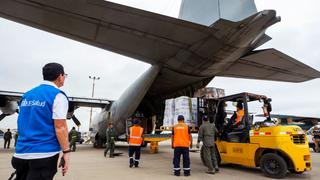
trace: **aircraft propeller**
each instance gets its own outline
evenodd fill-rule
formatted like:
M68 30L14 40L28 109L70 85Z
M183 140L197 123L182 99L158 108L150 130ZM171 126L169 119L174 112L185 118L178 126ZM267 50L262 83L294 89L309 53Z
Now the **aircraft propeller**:
M78 127L82 125L81 124L79 120L77 119L75 115L72 115L71 119L73 120L73 121Z

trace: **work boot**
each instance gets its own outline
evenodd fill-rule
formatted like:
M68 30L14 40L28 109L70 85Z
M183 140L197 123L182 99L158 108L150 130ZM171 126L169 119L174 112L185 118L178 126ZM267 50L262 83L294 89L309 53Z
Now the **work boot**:
M130 164L129 167L132 168L133 166L133 164Z
M190 176L190 171L184 171L184 176Z
M106 157L107 153L105 151L104 153L104 157Z
M136 164L135 167L138 168L139 166L140 165Z
M176 176L180 176L180 171L174 171L174 175Z
M218 173L219 172L219 168L215 168L215 172Z
M208 174L215 174L215 171L213 170L209 170L205 172Z

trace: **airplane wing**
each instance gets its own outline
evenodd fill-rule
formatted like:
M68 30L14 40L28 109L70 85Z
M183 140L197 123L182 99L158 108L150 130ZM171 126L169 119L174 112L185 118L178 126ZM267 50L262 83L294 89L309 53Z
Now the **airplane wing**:
M275 49L268 49L262 50L254 51L250 54L241 58L225 70L217 74L217 76L236 77L254 79L273 80L277 81L296 82L301 82L320 77L319 76L319 72L316 70L308 66L285 54Z
M268 11L251 16L239 22L233 22L221 19L210 26L206 26L185 21L102 0L56 1L32 0L0 0L0 16L18 22L49 32L127 56L153 65L158 64L162 65L161 71L150 89L149 96L160 95L170 97L174 93L184 95L186 91L191 92L198 88L206 86L217 74L221 76L241 77L259 79L264 79L295 82L309 80L320 76L320 72L309 75L314 71L311 67L301 66L295 67L298 73L283 71L293 65L302 63L294 63L291 57L291 63L286 63L281 69L271 68L263 62L254 64L252 58L256 59L262 52L247 57L251 57L250 61L245 57L237 61L226 60L229 55L242 48L232 43L238 40L240 32L245 32L246 28L255 28L260 26L254 23L258 16L262 18L272 14L276 20L275 11ZM265 35L253 48L270 39ZM273 65L281 58L267 60ZM240 65L239 72L229 71ZM266 72L258 74L265 66Z
M72 105L72 106L81 107L85 107L102 108L106 108L106 106L110 106L113 101L105 99L88 98L74 97L68 97L69 101Z
M27 25L65 37L85 43L146 62L146 63L155 64L168 58L176 54L181 49L187 48L191 45L208 36L211 32L207 32L207 27L199 25L157 14L102 0L72 1L54 1L32 0L21 0L17 1L7 0L0 0L0 16Z
M112 103L113 101L105 99L88 98L76 97L68 97L69 102L68 119L72 118L78 126L80 123L77 119L73 114L76 109L80 107L89 107L100 108L104 108L108 109ZM18 111L18 107L17 105L23 95L24 94L20 92L4 91L0 91L0 109L2 112L2 114L0 114L0 121L5 118L5 117L13 114Z
M286 119L291 119L292 121L299 122L309 121L313 120L319 122L320 122L320 118L316 117L301 116L295 115L278 114L271 114L272 119L273 118ZM265 117L264 116L263 114L259 114L255 116L261 117Z
M113 102L112 100L102 99L93 98L75 97L68 97L69 102L72 106L79 107L86 107L101 108L105 108L105 107ZM0 106L4 106L5 101L14 101L19 102L21 98L23 95L24 94L20 92L6 91L0 91L0 103L1 101Z
M23 93L18 92L6 91L0 91L0 106L3 106L4 102L5 104L4 100L13 101L18 101L16 102L20 101L21 97L22 97Z

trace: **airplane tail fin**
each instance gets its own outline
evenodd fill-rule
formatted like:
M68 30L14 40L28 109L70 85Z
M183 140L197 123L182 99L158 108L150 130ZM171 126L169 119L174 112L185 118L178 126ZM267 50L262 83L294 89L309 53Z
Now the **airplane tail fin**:
M182 0L181 6L180 8L179 19L181 19L208 26L212 24L219 19L224 19L232 21L239 21L244 19L257 12L256 6L254 0L196 0L198 1L192 0Z

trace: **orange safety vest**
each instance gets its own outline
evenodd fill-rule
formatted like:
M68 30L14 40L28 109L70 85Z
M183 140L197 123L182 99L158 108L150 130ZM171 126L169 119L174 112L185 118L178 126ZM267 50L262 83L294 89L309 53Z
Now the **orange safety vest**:
M130 127L129 145L132 146L139 146L141 145L143 140L142 137L143 132L143 128L139 126L132 126L134 127Z
M239 125L238 124L242 119L244 115L244 110L243 109L236 112L237 117L235 121L235 125Z
M178 123L178 124L174 126L173 133L174 133L173 140L173 147L189 147L190 145L189 127L187 124L183 123Z

